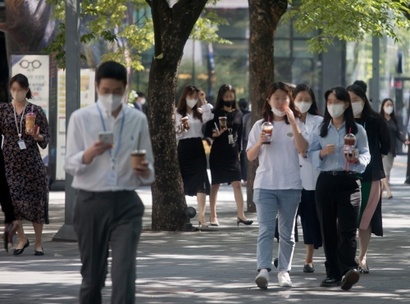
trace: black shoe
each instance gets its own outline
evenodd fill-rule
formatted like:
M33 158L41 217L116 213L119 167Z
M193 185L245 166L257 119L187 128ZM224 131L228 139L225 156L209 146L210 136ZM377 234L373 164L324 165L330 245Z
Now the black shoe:
M34 253L35 251L34 255L37 256L43 256L44 254L44 250L45 249L41 248L41 251L39 251L35 250Z
M320 286L323 287L336 287L341 285L341 281L337 279L329 277L326 278L326 279L321 282Z
M23 253L26 247L27 248L29 245L29 241L27 238L27 241L23 248L19 249L15 249L13 253L13 255L19 255Z
M241 223L245 225L250 225L254 222L251 220L243 220L238 217L237 220L237 224L238 228L240 223Z
M311 267L309 264L305 264L303 268L303 272L306 273L313 273L315 270L313 265L313 263Z
M274 264L275 268L278 268L278 258L275 258L274 260Z
M347 290L351 289L353 285L357 283L359 280L360 276L359 272L355 269L352 269L348 271L343 278L341 284L341 289L346 290Z

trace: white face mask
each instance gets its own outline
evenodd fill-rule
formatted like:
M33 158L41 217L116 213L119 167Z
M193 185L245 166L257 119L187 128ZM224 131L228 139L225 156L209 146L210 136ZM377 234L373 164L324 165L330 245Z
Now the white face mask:
M383 108L385 113L389 114L390 115L393 111L393 107L391 106L387 106Z
M199 101L196 99L186 99L187 106L192 109L197 103Z
M282 117L286 115L286 112L283 112L277 109L272 107L272 111L274 115L278 117Z
M98 100L103 108L109 113L112 114L110 113L114 111L121 105L123 98L123 96L121 95L105 94L106 95L100 95L98 96Z
M362 113L364 106L362 102L354 102L353 104L352 102L352 107L353 113L355 117L360 115Z
M27 92L22 91L18 91L16 92L12 92L12 96L13 100L16 100L14 101L20 102L25 101L27 93Z
M327 106L327 109L331 117L334 118L340 117L344 112L345 110L344 108L344 104L340 103L342 104L332 104Z
M296 107L298 108L301 113L306 113L310 108L312 104L311 102L307 101L299 101L295 102Z

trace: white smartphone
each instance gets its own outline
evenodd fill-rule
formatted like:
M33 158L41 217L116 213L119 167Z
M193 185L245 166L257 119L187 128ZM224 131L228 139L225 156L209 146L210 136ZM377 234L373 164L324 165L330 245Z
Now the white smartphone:
M99 141L104 143L113 145L114 142L113 133L109 131L103 131L105 132L100 132L98 136L99 140Z

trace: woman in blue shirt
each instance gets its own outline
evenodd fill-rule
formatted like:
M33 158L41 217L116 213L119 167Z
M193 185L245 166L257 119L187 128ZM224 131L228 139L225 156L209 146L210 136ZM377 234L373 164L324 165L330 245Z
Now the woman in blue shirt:
M323 123L312 133L308 155L314 166L321 171L316 186L316 197L317 207L322 233L326 260L325 264L327 276L321 283L321 287L332 287L341 285L342 290L348 290L359 281L358 265L355 260L357 246L356 237L357 223L361 198L360 182L357 175L363 173L370 160L370 155L366 133L363 127L355 123L350 97L346 89L339 86L325 92L326 106ZM355 150L351 153L344 154L344 138L347 133L352 133L356 136Z

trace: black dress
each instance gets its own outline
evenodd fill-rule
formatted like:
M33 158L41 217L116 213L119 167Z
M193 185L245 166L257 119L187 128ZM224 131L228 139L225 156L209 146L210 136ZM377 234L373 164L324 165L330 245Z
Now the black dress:
M356 119L356 122L365 128L367 135L369 147L369 151L371 155L371 159L364 172L360 175L362 186L362 199L358 222L360 223L368 202L367 200L371 190L372 192L371 183L374 181L379 181L385 177L382 160L382 154L387 155L391 149L389 130L384 120L381 116L377 115L377 116L365 120L361 119ZM378 236L383 236L382 215L382 198L380 194L380 198L371 220L371 232Z
M213 138L213 141L209 159L212 180L212 184L230 183L234 181L241 181L241 171L240 167L239 154L241 150L242 126L242 113L238 110L234 110L231 112L227 112L221 109L214 109L214 116L213 120L207 122L205 133L206 137L212 138L212 131L215 127L215 122L220 130L219 117L223 116L227 116L227 124L228 130L224 131L219 137ZM229 135L232 135L232 143L229 142Z

